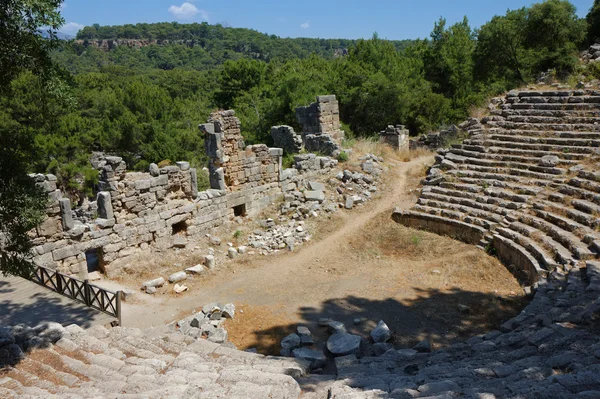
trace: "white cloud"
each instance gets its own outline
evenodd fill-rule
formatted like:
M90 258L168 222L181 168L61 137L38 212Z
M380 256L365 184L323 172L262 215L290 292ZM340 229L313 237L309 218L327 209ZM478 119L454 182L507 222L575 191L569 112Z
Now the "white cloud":
M189 2L185 2L180 6L173 5L167 10L176 18L182 20L188 20L192 19L199 14L202 20L208 20L208 14L205 10L199 9L194 5Z
M84 25L74 22L69 22L67 23L61 27L60 32L71 36L75 36L79 30L83 29Z
M310 23L308 21L304 23L299 26L304 29L308 29L310 27Z

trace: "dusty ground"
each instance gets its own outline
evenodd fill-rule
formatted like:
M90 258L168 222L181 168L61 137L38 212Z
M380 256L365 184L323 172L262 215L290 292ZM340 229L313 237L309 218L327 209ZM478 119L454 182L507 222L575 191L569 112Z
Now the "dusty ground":
M472 247L444 237L409 229L394 223L390 217L394 207L409 208L416 199L418 182L432 158L428 156L405 162L390 163L386 186L381 196L361 209L350 212L340 212L315 226L315 239L295 252L266 257L252 256L227 264L214 272L189 280L190 291L178 297L168 294L154 296L138 295L137 303L125 304L123 320L126 326L143 327L162 324L186 315L212 301L234 302L239 310L236 319L227 323L231 341L241 349L256 347L263 353L278 353L280 339L301 324L309 326L315 333L317 341L323 342L325 332L316 324L320 317L330 317L344 322L354 332L367 335L379 319L384 319L395 333L394 342L399 346L409 346L427 337L438 347L468 336L496 328L500 323L516 314L524 305L522 290L509 272L495 259ZM356 318L361 319L360 325L353 322Z

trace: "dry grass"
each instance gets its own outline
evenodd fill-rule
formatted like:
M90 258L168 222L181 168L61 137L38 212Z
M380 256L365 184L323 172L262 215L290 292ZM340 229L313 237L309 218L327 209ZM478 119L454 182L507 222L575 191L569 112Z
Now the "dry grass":
M404 162L409 162L415 159L422 157L433 157L435 154L435 152L429 149L430 148L421 147L414 150L407 151L401 152L399 154L400 160Z
M277 310L278 306L262 306L243 304L236 304L239 314L235 319L227 320L225 327L228 331L230 339L236 346L239 349L243 350L252 348L256 348L259 353L268 354L279 355L280 344L281 340L291 333L295 332L294 323L289 319L287 315Z

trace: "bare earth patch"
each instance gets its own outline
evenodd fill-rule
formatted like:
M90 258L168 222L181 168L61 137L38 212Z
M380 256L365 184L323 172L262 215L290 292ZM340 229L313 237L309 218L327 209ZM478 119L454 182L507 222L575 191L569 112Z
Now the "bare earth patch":
M318 348L328 336L318 324L319 318L328 317L344 322L351 332L366 336L379 320L383 319L395 333L393 340L398 347L409 347L427 337L437 348L473 335L495 329L504 321L516 315L525 304L522 290L516 280L498 260L473 247L448 238L406 228L391 221L392 210L397 206L406 209L415 202L417 184L431 162L431 156L404 162L390 161L381 196L359 209L348 212L340 212L330 218L321 218L314 228L313 241L293 252L264 257L256 255L248 256L220 265L216 271L185 281L191 290L176 298L168 294L157 297L140 296L143 302L124 307L126 326L143 327L165 323L213 301L235 303L239 310L235 319L226 323L230 339L239 349L256 348L264 354L279 354L279 342L299 325L306 325L313 331Z

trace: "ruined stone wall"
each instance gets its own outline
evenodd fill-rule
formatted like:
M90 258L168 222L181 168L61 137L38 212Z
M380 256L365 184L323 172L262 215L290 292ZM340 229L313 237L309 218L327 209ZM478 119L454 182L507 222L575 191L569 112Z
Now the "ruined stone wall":
M278 148L269 148L263 144L245 146L244 139L241 134L241 125L233 110L212 113L208 123L199 126L205 137L205 146L209 159L209 169L211 188L230 191L238 191L256 187L267 184L278 182L281 166L281 158L283 151Z
M198 192L197 171L186 162L160 168L152 163L148 172L126 172L126 166L121 158L94 153L90 162L100 173L99 191L93 201L85 201L81 205L73 204L57 187L56 177L52 175L31 175L49 195L50 199L46 220L30 233L34 244L34 260L36 264L86 278L88 264L85 253L91 251L100 259L100 269L110 277L115 276L139 254L155 250L162 251L173 247L186 248L213 228L239 216L251 216L257 214L287 192L294 192L307 184L308 179L328 171L337 165L337 160L312 154L297 155L293 169L281 170L281 149L257 145L244 148L243 139L239 132L239 123L232 113L222 112L201 128L207 135L207 147L211 152L211 164L223 173L224 190L214 189Z
M380 132L380 142L390 145L394 150L401 151L409 151L409 132L403 125L399 125L395 126L390 125L384 131Z
M339 104L334 94L325 96L318 96L316 102L304 107L300 107L296 108L296 114L297 120L303 127L302 135L304 147L308 151L321 152L328 155L332 155L337 151L341 150L340 145L345 133L340 129L339 108Z

